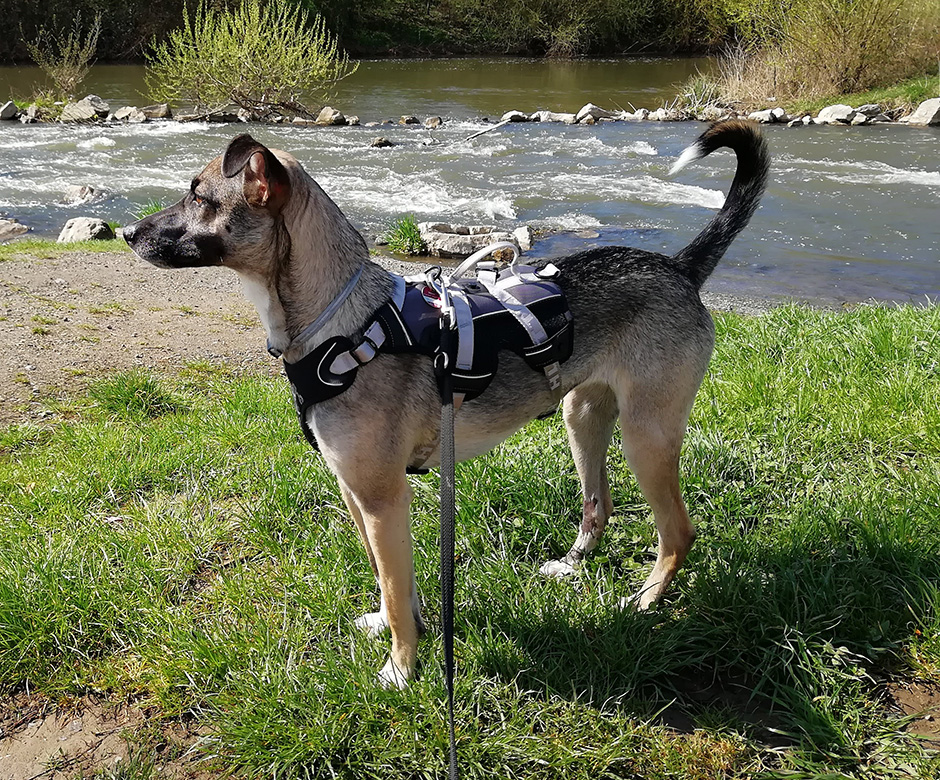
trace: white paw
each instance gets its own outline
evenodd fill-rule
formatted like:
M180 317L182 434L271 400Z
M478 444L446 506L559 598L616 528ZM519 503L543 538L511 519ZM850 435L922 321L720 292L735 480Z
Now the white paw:
M389 626L387 616L381 611L379 612L367 613L363 615L355 620L355 626L369 635L373 637L377 637L383 633Z
M539 571L542 576L555 579L562 579L575 575L577 568L563 559L559 560L548 561L541 566Z
M622 597L619 602L619 606L621 610L634 610L640 612L648 611L658 603L659 595L653 590L642 589L629 597Z
M379 683L383 688L403 690L407 686L408 680L405 674L392 662L390 657L378 674Z

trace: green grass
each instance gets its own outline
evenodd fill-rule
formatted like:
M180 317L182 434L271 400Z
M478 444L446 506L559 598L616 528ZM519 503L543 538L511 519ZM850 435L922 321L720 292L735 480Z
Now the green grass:
M141 205L133 215L135 220L140 220L148 216L163 210L167 207L160 199L152 199Z
M883 88L843 95L831 95L825 98L795 101L787 105L788 113L795 116L807 113L816 113L824 107L839 103L849 104L855 107L867 104L878 104L888 109L897 108L907 110L915 108L923 101L940 96L940 75L934 74L917 77Z
M0 245L0 262L15 259L19 257L47 259L58 257L64 254L77 251L92 252L111 252L130 251L126 243L121 239L85 241L59 244L55 239L26 238Z
M940 681L940 308L866 308L834 314L790 307L757 318L717 317L718 347L693 413L682 461L683 488L700 537L663 605L648 614L619 611L617 601L639 585L654 556L655 534L647 508L616 447L610 450L616 516L597 553L573 582L548 582L537 576L539 563L568 550L581 509L577 482L560 419L534 423L494 452L458 468L457 623L457 736L464 778L934 778L940 764L883 705L884 682L895 678ZM351 620L378 603L372 576L329 471L299 436L286 383L200 364L173 376L126 374L106 379L70 406L70 417L10 426L0 435L0 689L69 694L92 690L142 697L168 716L187 713L211 733L202 750L219 756L220 767L259 777L427 778L443 776L446 739L439 634L435 475L413 478L417 577L430 630L420 647L420 678L404 693L384 691L374 684L388 644L359 635Z
M411 255L422 254L426 248L426 244L422 238L416 221L413 215L406 215L390 223L386 229L385 238L389 249L400 254Z

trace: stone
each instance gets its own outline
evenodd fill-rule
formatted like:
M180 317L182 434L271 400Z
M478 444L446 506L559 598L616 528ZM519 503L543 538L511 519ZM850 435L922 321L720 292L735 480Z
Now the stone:
M126 106L116 110L111 116L114 120L132 123L141 123L149 121L147 115L141 110L136 107Z
M914 125L931 126L940 125L940 98L933 98L922 102L914 112L909 116L902 120L906 123Z
M86 217L76 217L68 221L63 228L57 240L58 243L68 243L80 241L115 239L115 234L111 227L103 219Z
M300 117L294 117L291 121L291 125L302 126L312 126L320 124L317 120Z
M346 121L345 117L341 112L329 106L325 106L320 112L315 121L316 125L335 126L345 125Z
M73 122L88 122L95 121L98 117L98 112L91 104L83 100L75 103L70 103L65 106L62 111L59 118L60 122L66 123Z
M403 125L412 125L419 124L419 121L417 117L412 115L405 115L400 117L398 124Z
M650 117L650 111L645 108L638 108L633 114L634 118L638 121L647 121Z
M601 108L592 103L587 103L576 113L576 120L580 122L584 121L589 116L596 120L603 118L610 118L616 115L612 112Z
M864 114L860 113L856 113L851 120L850 124L854 126L870 124L870 118Z
M852 107L844 104L836 104L825 108L821 110L816 118L816 122L820 124L850 124L856 113Z
M592 116L588 115L583 119L579 121L580 124L587 125L596 125L598 121Z
M96 194L95 188L89 185L68 185L65 190L62 199L65 204L70 205L77 205L92 200Z
M347 126L360 126L360 118L355 115L345 117Z
M425 119L424 124L425 128L434 129L441 127L443 124L443 119L439 116L432 116Z
M386 148L391 147L396 145L393 142L383 137L377 137L370 142L370 147L379 148Z
M701 121L710 122L716 122L720 120L725 116L726 110L718 106L711 105L713 106L706 106L700 113L697 118Z
M875 104L866 104L855 108L856 112L870 118L874 117L882 113L881 105Z
M891 117L884 113L880 113L876 115L871 117L870 120L871 124L878 123L889 123L893 121Z
M505 113L501 116L500 121L503 122L509 121L510 122L525 122L529 121L528 115L516 110L512 110Z
M781 107L776 107L771 109L771 113L774 118L775 122L782 123L788 122L789 118L785 110Z
M515 241L521 252L531 251L533 237L531 228L527 226L523 226L512 231Z
M428 253L436 257L451 258L464 258L491 244L499 242L507 242L515 244L522 251L519 238L513 233L502 231L493 226L457 226L444 223L423 222L418 224L421 237L426 243Z
M756 111L749 113L746 119L760 123L776 123L777 121L772 109L767 109L765 110Z
M577 116L573 113L559 113L542 110L535 113L540 117L533 121L548 122L562 122L568 124L575 124L577 121Z
M8 101L0 107L0 120L11 120L16 118L18 111L17 107L13 101Z
M20 223L14 219L0 219L0 243L9 241L29 231L29 227Z
M100 117L106 117L110 112L110 106L108 102L98 96L93 94L89 94L79 102L85 102L92 106Z
M140 109L148 119L172 119L172 111L167 103L161 103L143 107Z

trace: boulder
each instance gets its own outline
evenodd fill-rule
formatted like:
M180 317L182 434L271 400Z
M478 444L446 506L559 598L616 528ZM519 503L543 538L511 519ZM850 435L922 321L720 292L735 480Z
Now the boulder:
M294 117L291 121L291 125L302 126L312 126L320 124L317 120L300 117Z
M820 111L815 121L820 124L850 124L856 113L852 107L844 104L837 104L826 107Z
M544 110L536 112L533 116L538 116L538 119L532 121L549 122L562 122L568 124L575 124L577 121L577 116L573 113L559 113Z
M8 101L0 107L0 120L11 120L16 118L18 111L17 107L13 101Z
M86 217L78 217L69 220L63 228L57 240L58 243L68 243L80 241L115 239L115 234L111 227L103 219Z
M115 121L119 121L131 123L141 123L149 121L147 115L141 110L136 107L126 106L116 110L111 116Z
M860 113L856 113L851 120L850 124L854 126L870 124L870 118L864 114Z
M75 103L70 103L65 106L62 111L59 118L61 122L65 123L74 122L88 122L95 121L98 117L98 112L91 104L83 100Z
M341 112L329 106L325 106L320 112L315 121L316 125L338 126L346 124L346 118Z
M588 114L585 118L579 121L579 124L586 125L597 125L598 120Z
M507 121L512 122L526 122L530 120L528 115L516 110L512 110L505 113L501 116L500 121L503 122Z
M588 103L579 110L576 115L576 119L579 123L583 121L588 117L592 117L595 121L604 118L611 118L616 115L612 112L601 108L592 103Z
M0 219L0 243L9 241L27 232L31 229L14 219Z
M760 123L774 123L778 121L770 108L765 110L756 111L749 113L746 119Z
M870 118L874 117L882 113L881 105L875 104L866 104L856 108L855 111L860 114L862 114Z
M443 124L443 119L439 116L432 116L425 119L424 124L425 128L434 129L441 127Z
M644 108L638 108L633 114L634 119L638 121L645 121L649 119L651 113L648 109Z
M902 121L914 125L931 126L940 125L940 98L932 98L921 103L917 109L909 116Z
M428 253L436 257L451 258L464 258L478 250L496 242L510 242L521 248L519 239L515 234L519 229L513 233L502 231L493 226L456 226L444 223L423 222L418 224L420 233L427 246Z
M515 241L521 252L531 251L533 237L531 228L524 226L514 230L513 234Z
M139 110L149 119L168 119L172 118L172 111L167 103L161 103L143 107Z
M726 109L713 105L711 106L707 106L696 116L700 121L711 122L716 122L724 118L727 112Z
M393 142L383 137L377 137L370 142L370 147L379 148L385 148L395 146Z
M86 102L93 107L98 115L105 118L110 112L110 106L108 102L98 96L93 94L89 94L79 102Z
M360 118L355 115L345 117L347 126L360 126Z
M405 115L400 117L398 124L403 125L415 125L420 123L417 117L412 115Z
M789 117L786 112L782 107L776 107L771 109L771 113L774 118L775 122L784 123L788 121Z
M62 201L68 205L77 205L92 200L96 194L95 188L89 185L68 185L64 191Z

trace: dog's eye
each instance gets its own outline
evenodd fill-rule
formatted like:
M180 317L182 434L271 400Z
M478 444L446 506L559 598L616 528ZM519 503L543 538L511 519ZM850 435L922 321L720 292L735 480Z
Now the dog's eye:
M198 195L197 196L194 192L193 197L193 202L197 205L202 205L205 203L205 199Z

